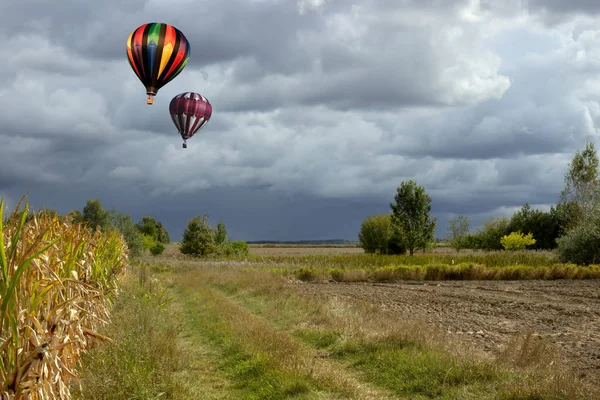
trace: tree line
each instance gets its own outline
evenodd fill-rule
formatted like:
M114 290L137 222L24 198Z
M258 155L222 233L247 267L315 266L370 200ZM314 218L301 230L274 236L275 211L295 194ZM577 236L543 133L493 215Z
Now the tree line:
M600 263L600 194L599 161L596 149L592 142L588 142L584 150L574 154L564 178L564 187L560 193L558 202L547 211L534 209L527 203L510 217L491 218L474 232L469 232L469 219L462 214L450 220L446 235L447 242L456 250L467 249L497 250L540 249L556 251L561 261L582 264ZM437 246L434 236L436 218L430 219L431 199L422 186L418 186L415 180L402 181L397 191L389 213L370 216L363 220L358 236L360 245L367 253L388 254L403 254L407 252L411 255L417 250L425 250Z
M68 220L72 223L78 223L86 225L90 230L117 230L122 235L128 246L129 254L136 256L142 255L147 249L154 255L159 255L163 253L167 244L171 243L171 239L167 230L160 221L151 216L142 216L138 222L134 222L130 214L120 212L113 208L109 210L104 209L99 199L89 198L82 210L73 209L64 217L54 210L48 209L40 210L40 213L49 213ZM240 241L232 241L227 234L227 226L220 220L214 227L208 223L208 213L201 216L197 216L189 220L181 241L179 245L179 251L183 254L194 256L225 255L243 255L249 252L246 242Z

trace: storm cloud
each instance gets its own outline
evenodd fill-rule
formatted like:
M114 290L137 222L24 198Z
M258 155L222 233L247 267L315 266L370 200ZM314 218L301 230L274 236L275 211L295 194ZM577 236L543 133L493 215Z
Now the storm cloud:
M356 4L343 0L203 0L149 0L90 2L63 0L51 2L1 0L0 30L5 39L0 50L0 191L11 207L29 189L31 205L65 211L83 207L88 197L100 198L106 208L115 207L134 216L153 215L162 220L177 241L188 219L205 212L227 223L232 237L244 240L330 238L356 239L361 220L367 216L388 211L396 189L403 180L414 179L433 197L433 213L438 219L437 236L444 236L448 219L458 214L470 216L472 229L491 216L508 216L525 202L546 209L557 200L569 160L588 140L596 141L600 112L600 3L595 1L511 0L367 0ZM191 44L191 60L182 73L158 92L153 106L145 105L145 91L125 58L125 41L131 31L145 22L168 22L184 32ZM167 111L172 96L185 91L197 91L209 99L214 109L210 122L184 148Z

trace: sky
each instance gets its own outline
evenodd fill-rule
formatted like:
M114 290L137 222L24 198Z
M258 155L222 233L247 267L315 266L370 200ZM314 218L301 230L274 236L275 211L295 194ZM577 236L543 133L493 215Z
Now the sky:
M472 232L490 217L509 216L526 202L544 211L557 201L571 157L589 141L596 143L600 121L600 1L591 0L139 0L95 2L76 0L1 0L0 30L4 38L0 53L0 192L11 209L26 191L32 208L49 207L62 213L83 208L88 198L99 198L104 206L128 213L136 220L147 214L161 220L176 242L190 219L208 212L211 222L224 221L233 240L266 240L341 239L356 240L362 220L371 215L388 212L401 181L413 179L432 197L432 216L437 218L436 237L444 237L449 220L459 215L468 216ZM152 106L147 105L145 89L126 60L126 40L132 30L147 22L168 22L183 32L191 44L191 59L179 76L159 90ZM167 107L176 94L189 91L200 93L213 104L212 118L184 149Z

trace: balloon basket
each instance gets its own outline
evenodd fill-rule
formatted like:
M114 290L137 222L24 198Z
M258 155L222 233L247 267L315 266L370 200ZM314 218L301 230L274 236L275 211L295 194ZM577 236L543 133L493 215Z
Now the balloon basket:
M183 149L187 148L187 144L185 143L183 143L182 146L182 148L185 148Z
M147 101L146 101L148 105L152 105L153 103L153 98L152 96L148 96Z

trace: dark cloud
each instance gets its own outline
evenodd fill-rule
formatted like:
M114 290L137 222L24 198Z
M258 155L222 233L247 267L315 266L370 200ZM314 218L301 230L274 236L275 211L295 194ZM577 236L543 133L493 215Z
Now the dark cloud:
M155 214L178 240L188 219L208 211L212 220L224 219L233 238L252 240L344 237L354 240L363 217L388 211L396 189L403 180L414 179L433 197L433 213L438 219L437 236L444 236L448 219L460 213L470 216L472 229L491 216L507 216L527 202L543 208L555 204L571 154L597 138L600 113L600 32L593 4L529 1L529 15L518 0L484 2L440 0L412 1L373 0L354 5L342 0L316 1L207 1L190 13L190 2L149 0L123 3L111 2L5 2L0 27L7 39L0 53L4 61L0 78L0 192L11 206L30 188L30 203L66 212L83 206L89 197L100 198L105 205L131 213L134 218ZM157 20L172 23L186 33L192 44L192 60L181 75L160 90L152 106L145 105L146 93L125 59L125 39L137 25ZM197 91L212 101L214 113L209 123L181 149L181 141L167 111L172 96L185 91ZM564 24L549 25L550 15Z
M559 0L528 0L528 6L530 11L539 12L562 13L566 14L569 13L592 14L596 14L600 13L600 3L595 0L571 0L567 1Z

